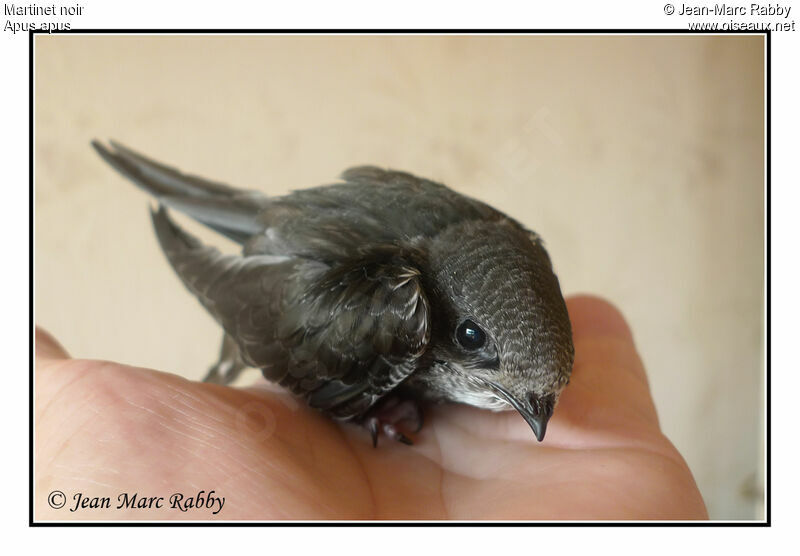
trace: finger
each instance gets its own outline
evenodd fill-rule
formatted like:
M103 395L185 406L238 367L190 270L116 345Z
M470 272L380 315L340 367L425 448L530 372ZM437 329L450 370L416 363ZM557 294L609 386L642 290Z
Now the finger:
M37 360L69 359L70 356L57 340L48 332L37 325L35 331L35 354Z
M600 297L581 295L569 298L567 304L573 331L573 339L576 349L576 364L579 357L584 359L588 356L594 359L599 359L609 364L614 371L625 371L646 382L646 373L635 346L631 330L621 312L613 305ZM596 367L592 367L596 370L601 371ZM580 366L577 365L573 372Z
M649 427L657 426L658 422L644 367L636 349L630 328L619 310L603 299L591 296L575 296L568 300L567 305L573 328L573 337L575 348L575 361L569 387L565 389L560 405L563 413L583 426L633 428L643 424Z
M609 302L599 297L587 295L571 296L567 302L570 319L573 327L573 335L575 339L594 336L613 337L633 342L632 333L625 319L619 310Z

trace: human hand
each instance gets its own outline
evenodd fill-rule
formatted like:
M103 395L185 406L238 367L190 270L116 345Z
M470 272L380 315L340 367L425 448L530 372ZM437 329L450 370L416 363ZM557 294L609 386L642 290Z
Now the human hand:
M265 384L243 389L189 381L171 374L109 362L71 359L47 333L37 330L35 382L35 520L93 519L114 520L381 519L548 520L707 519L706 509L693 478L681 456L661 432L644 370L623 317L608 303L588 296L568 299L576 353L572 377L549 424L546 440L538 444L526 422L515 412L494 413L465 406L447 405L426 408L426 423L412 447L383 439L375 450L365 429L336 423ZM173 492L191 496L202 490L226 499L221 511L194 509L185 512L169 507ZM119 494L165 498L161 509L117 508ZM110 507L72 510L77 492L86 500L109 497ZM55 490L65 493L65 507L56 510L48 505L48 494Z

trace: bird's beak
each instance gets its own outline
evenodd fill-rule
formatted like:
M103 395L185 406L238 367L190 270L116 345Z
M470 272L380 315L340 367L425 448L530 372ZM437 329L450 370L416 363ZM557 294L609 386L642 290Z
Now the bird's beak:
M493 388L498 394L512 405L522 416L530 426L539 442L543 440L545 436L547 424L553 412L555 401L553 396L538 397L534 395L529 395L529 401L520 399L501 386L495 383L490 383Z

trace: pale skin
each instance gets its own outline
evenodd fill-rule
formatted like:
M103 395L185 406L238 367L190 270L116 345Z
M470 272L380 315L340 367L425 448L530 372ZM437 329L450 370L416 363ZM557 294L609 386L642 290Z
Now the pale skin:
M425 408L425 425L411 447L382 438L375 450L365 430L353 425L339 424L311 410L288 395L262 385L241 389L189 381L172 374L103 361L72 359L54 339L41 329L36 333L34 515L36 520L163 520L167 519L222 520L338 519L589 520L707 519L707 511L690 471L678 451L661 432L643 366L636 352L629 328L617 310L598 298L579 296L568 300L576 354L571 382L562 395L542 443L537 443L527 423L514 411L495 413L454 404ZM213 489L226 502L218 515L205 508L182 512L168 506L173 492L190 496ZM161 508L117 508L119 494L166 498ZM77 492L90 505L93 498L109 497L111 507L74 509ZM47 505L48 494L56 489L65 493L65 506L57 510Z

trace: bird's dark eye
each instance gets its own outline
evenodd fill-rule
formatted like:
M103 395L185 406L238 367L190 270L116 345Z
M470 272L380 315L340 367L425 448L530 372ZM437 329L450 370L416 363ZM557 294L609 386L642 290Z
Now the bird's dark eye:
M467 319L460 324L456 332L456 337L461 346L468 350L476 350L482 348L486 341L486 334L476 323L469 319Z

